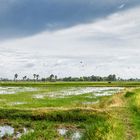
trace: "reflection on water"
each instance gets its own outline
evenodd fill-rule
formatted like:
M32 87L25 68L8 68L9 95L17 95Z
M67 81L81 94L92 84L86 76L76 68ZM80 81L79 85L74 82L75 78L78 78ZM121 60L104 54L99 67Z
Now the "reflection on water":
M26 87L0 87L0 94L14 94L18 92L23 92L34 91L38 90L36 88Z
M63 98L67 96L75 95L79 95L91 93L92 94L91 97L104 96L110 96L116 93L118 93L125 88L117 87L73 87L71 88L67 88L67 89L65 88L60 91L56 91L47 93L34 95L35 98L43 98L47 97L52 98Z
M7 135L10 136L14 134L14 128L10 126L0 126L0 138L1 138Z

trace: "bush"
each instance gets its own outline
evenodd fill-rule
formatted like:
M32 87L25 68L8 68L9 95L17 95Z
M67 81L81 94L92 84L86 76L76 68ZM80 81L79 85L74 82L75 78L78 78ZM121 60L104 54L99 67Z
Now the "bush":
M125 96L126 98L129 97L133 96L135 93L133 92L127 91L129 92L126 92Z

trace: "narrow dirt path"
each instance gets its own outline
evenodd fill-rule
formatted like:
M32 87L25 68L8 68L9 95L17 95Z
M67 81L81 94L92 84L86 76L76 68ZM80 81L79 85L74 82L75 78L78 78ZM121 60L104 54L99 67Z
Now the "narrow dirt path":
M133 124L131 120L131 114L128 108L127 107L125 108L121 111L119 117L120 115L120 120L121 118L123 125L124 123L125 129L125 139L128 140L134 140L136 137L135 130L133 128Z
M116 115L115 114L116 119L120 120L120 121L123 125L125 129L124 132L125 130L124 135L125 135L124 140L134 140L136 139L136 135L135 131L133 127L133 123L131 119L132 118L132 114L128 106L127 99L124 98L124 94L121 94L119 95L114 96L113 100L112 98L112 105L111 103L110 108L112 108L112 112L114 111Z

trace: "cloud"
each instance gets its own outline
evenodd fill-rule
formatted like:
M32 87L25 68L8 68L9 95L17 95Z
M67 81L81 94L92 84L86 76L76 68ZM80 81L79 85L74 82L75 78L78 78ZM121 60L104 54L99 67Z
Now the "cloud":
M91 23L87 24L83 24L77 25L73 27L59 30L52 32L45 31L39 34L29 37L15 39L0 43L0 61L1 59L0 68L0 73L2 77L13 77L14 73L19 73L20 76L29 75L31 78L33 73L37 73L41 76L48 76L52 73L56 74L59 76L70 76L93 75L107 75L115 72L118 76L125 77L139 77L140 73L139 71L140 67L139 61L140 59L139 53L140 49L139 47L140 43L140 30L140 8L138 7L122 11L112 14L101 20L95 21ZM80 63L82 60L83 64Z
M20 37L28 36L32 35L37 34L45 30L49 31L61 29L74 26L77 25L92 22L98 20L111 14L118 11L125 10L131 8L140 4L140 0L105 0L101 2L98 1L100 0L68 0L70 1L62 0L9 0L0 0L0 39L6 39Z

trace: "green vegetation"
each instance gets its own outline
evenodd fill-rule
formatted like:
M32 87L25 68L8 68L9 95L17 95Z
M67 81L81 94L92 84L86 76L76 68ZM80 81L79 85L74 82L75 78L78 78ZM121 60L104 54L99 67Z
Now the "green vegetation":
M136 136L136 140L137 139L139 140L140 138L140 89L135 89L132 93L127 100L128 104L127 102L127 105L130 111L131 121L132 125L133 123L133 128Z
M0 82L0 86L19 86L34 87L40 87L44 86L42 87L54 86L52 87L56 86L60 87L60 86L64 87L69 86L67 87L72 86L77 86L75 87L79 86L79 87L83 86L88 87L86 86L99 87L113 87L111 86L116 87L140 87L140 82L131 82L125 81L127 82L123 81L109 82L27 82L20 81L16 82Z
M0 94L0 126L10 126L14 128L14 134L11 136L6 135L1 139L8 140L16 139L27 140L55 140L74 139L74 135L76 132L81 135L77 140L118 140L139 140L140 138L140 89L135 87L137 87L140 85L140 83L132 82L113 82L109 83L105 82L94 82L96 83L88 82L75 82L77 83L71 82L68 83L60 82L43 83L39 82L8 82L4 83L0 83L3 89L9 92L11 86L17 87L16 93L10 94ZM83 91L84 88L91 88L92 86L99 87L127 87L117 94L110 96L97 96L89 92L86 93L87 90L81 94L71 94L66 96L64 91L72 93L77 89L77 92ZM59 133L59 129L63 129L68 130L66 134L62 135ZM17 138L17 133L22 133L21 137ZM113 89L108 90L104 93L111 93ZM24 91L20 90L25 87L29 87ZM25 127L28 130L25 134ZM8 90L5 88L9 88Z

